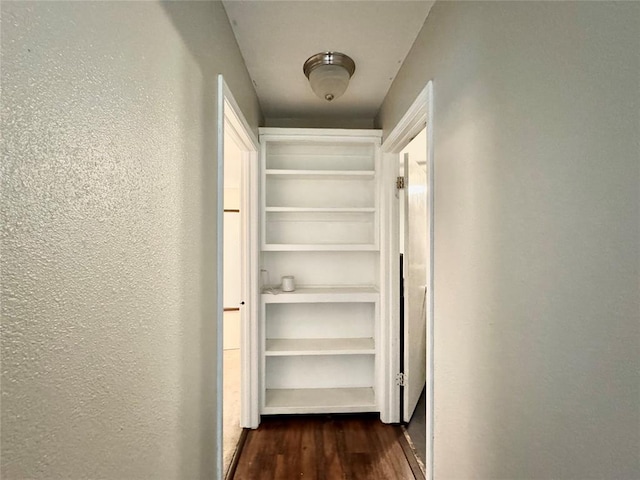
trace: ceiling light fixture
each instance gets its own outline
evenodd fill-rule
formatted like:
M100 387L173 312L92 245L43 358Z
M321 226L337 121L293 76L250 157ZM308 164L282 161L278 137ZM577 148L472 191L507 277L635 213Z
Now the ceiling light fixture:
M312 89L317 96L330 102L344 94L348 86L349 81L355 70L355 63L351 58L344 54L337 52L326 52L313 55L305 61L303 68L304 73L308 79Z

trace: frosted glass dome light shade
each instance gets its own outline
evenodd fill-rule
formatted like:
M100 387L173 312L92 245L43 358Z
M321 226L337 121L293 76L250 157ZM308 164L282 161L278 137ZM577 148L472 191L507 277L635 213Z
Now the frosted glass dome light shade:
M309 76L309 80L312 90L321 98L330 101L343 95L348 86L350 75L343 67L335 65L325 65L312 71Z
M327 101L331 101L343 95L347 88L349 81L355 70L355 64L352 59L345 55L337 52L327 52L317 54L311 57L305 62L303 70L305 74L308 78L312 89L317 96Z

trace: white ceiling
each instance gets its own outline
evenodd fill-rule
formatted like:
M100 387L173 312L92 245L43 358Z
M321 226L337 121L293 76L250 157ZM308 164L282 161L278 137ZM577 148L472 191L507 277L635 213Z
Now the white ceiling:
M432 5L433 0L307 0L285 1L261 0L222 0L250 75L253 80L265 118L328 118L373 119L425 20ZM324 51L338 51L348 55L356 62L356 71L344 96L330 103L320 99L314 95L302 70L304 61L312 55Z

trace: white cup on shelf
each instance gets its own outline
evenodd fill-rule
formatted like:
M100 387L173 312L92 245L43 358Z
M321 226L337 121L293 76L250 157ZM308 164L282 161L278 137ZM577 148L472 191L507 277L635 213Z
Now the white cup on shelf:
M295 287L294 276L284 276L282 277L281 290L284 292L291 292L295 291Z

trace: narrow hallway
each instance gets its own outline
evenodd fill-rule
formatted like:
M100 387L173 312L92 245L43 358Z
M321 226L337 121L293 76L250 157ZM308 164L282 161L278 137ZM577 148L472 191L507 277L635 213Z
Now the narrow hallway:
M238 308L241 314L241 417L230 425L252 429L235 479L414 479L396 424L406 416L399 386L418 394L425 384L400 365L398 235L398 155L413 136L415 123L427 123L430 267L419 301L430 328L402 338L426 340L427 357L416 355L416 364L427 368L425 448L428 478L464 480L640 479L640 161L640 2L536 2L415 0L309 1L215 0L207 1L0 1L0 252L0 479L222 480L225 416L233 402L224 397L225 365L225 335L231 331L223 309ZM246 248L243 295L225 306L224 255L224 135L229 121L242 148L243 186L251 194L240 210ZM291 415L317 415L284 432ZM372 413L369 422L339 414Z
M288 480L298 478L318 480L354 479L361 480L420 480L425 479L414 456L410 449L400 426L382 424L377 415L314 415L310 416L290 416L264 417L258 429L249 431L236 468L228 480Z

